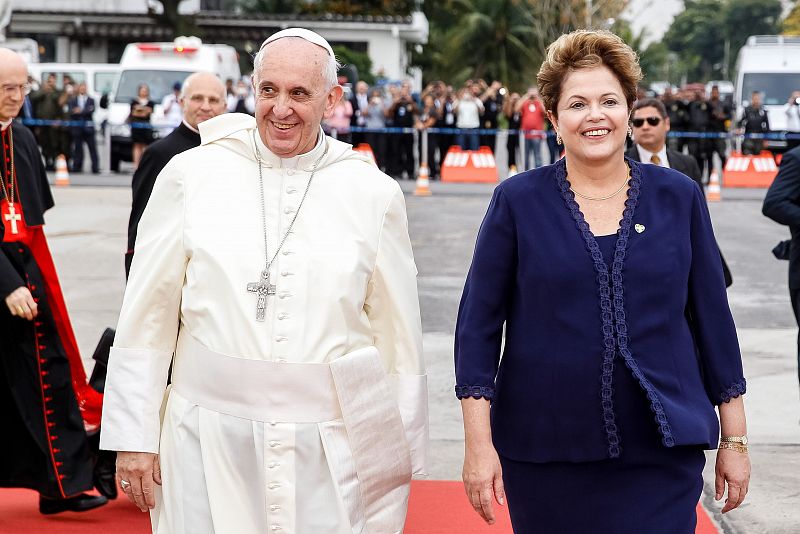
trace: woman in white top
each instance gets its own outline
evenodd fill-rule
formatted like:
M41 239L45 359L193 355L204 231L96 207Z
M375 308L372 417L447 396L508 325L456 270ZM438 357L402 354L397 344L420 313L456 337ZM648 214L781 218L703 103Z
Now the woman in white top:
M471 84L470 86L462 88L458 96L454 109L457 115L456 124L456 128L463 130L475 129L475 133L467 132L458 132L456 139L456 144L460 146L463 150L477 150L479 147L479 138L477 130L480 126L480 115L484 109L483 103L475 94L475 90L480 91L480 86L477 84Z

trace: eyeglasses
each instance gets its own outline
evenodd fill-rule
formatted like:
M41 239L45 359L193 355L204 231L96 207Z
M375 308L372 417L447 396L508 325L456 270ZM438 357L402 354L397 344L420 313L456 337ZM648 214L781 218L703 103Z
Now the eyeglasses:
M1 85L4 96L11 96L17 93L18 91L22 93L23 96L27 96L31 91L31 86L27 83L19 85L15 84L5 84Z
M657 126L661 121L661 117L651 117L644 118L635 118L631 121L634 127L638 128L643 126L645 119L650 126Z

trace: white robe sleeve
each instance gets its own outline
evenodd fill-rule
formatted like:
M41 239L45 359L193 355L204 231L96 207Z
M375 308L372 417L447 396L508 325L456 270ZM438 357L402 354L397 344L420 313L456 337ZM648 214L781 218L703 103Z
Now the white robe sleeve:
M424 359L422 349L422 332L416 278L417 273L409 237L404 198L398 185L386 208L380 235L374 272L369 283L365 307L373 331L374 343L380 354L389 375L390 383L397 393L397 401L410 449L413 475L426 475L427 469L428 430L427 388Z
M175 347L179 328L181 299L187 261L183 240L185 197L182 171L177 170L174 158L159 175L139 224L134 257L121 311L113 348L110 353L104 401L100 447L105 450L132 451L158 453L160 425L159 413L166 387L168 370Z

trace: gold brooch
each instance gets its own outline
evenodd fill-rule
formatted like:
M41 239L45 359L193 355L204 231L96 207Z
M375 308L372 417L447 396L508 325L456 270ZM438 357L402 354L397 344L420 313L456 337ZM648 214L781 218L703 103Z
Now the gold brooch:
M645 226L641 224L636 224L635 223L634 228L637 233L643 233L645 230Z

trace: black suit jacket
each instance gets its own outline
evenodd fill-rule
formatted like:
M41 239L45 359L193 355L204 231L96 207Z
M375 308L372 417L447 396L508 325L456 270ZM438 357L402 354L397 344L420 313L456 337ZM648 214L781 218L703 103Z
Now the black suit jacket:
M695 158L667 148L667 156L670 167L693 179L699 186L701 192L705 195L702 179L702 173ZM730 287L733 282L731 273L724 257L720 250L720 255L726 287ZM626 152L626 156L635 161L640 161L638 150L635 144Z
M126 279L128 275L133 255L137 232L139 222L152 192L157 176L173 156L200 145L200 135L192 131L182 122L177 128L166 137L150 145L144 152L139 165L133 176L132 183L132 207L128 229L128 249L125 255L125 263Z
M768 190L762 208L762 213L766 216L781 224L789 226L791 237L791 242L789 258L789 286L790 290L800 289L800 146L785 153L781 162L778 174Z
M696 159L692 157L667 148L667 156L670 167L693 179L699 186L704 194L702 178L702 173L697 163ZM640 161L639 153L635 143L626 153L627 157L635 161Z
M73 110L78 107L78 97L77 96L70 97L67 103L70 114L70 121L87 121L91 123L96 108L94 99L90 96L87 95L87 97L83 107L80 112L75 113ZM94 130L94 123L81 127L73 127L71 128L80 130L81 128Z

